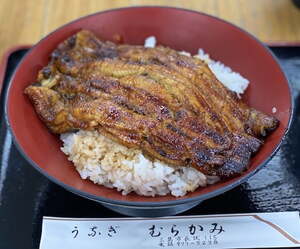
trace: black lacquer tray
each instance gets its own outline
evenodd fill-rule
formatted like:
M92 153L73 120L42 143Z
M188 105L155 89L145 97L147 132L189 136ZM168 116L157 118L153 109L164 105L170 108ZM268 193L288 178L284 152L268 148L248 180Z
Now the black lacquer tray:
M11 137L6 128L4 117L4 96L11 76L18 63L26 53L28 49L20 49L10 54L7 64L1 97L0 126L0 249L25 249L38 248L40 239L42 216L75 217L120 217L121 215L113 212L92 201L87 200L70 193L46 179L25 161L12 143ZM288 135L281 148L276 155L264 168L242 185L220 196L205 201L198 206L182 214L189 215L232 213L266 212L285 211L294 211L300 209L300 82L300 47L289 47L279 48L275 47L271 49L278 58L291 83L295 105L294 121Z

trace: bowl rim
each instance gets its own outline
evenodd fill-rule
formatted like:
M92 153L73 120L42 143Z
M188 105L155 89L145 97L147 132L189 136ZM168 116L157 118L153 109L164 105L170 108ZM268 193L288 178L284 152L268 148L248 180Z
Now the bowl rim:
M252 34L234 24L215 16L198 11L179 7L152 5L142 5L140 6L133 6L109 9L86 15L71 21L57 28L49 33L30 48L30 49L20 61L11 77L5 92L5 108L4 113L6 125L11 134L15 145L23 157L40 173L51 181L69 191L73 193L91 200L104 203L121 206L146 208L144 207L161 207L172 206L192 202L202 201L214 197L234 188L247 180L261 169L272 159L279 149L283 141L286 137L289 131L294 118L294 104L291 85L290 82L277 58L271 50L262 42ZM269 54L276 63L283 74L288 86L288 90L290 97L290 102L291 104L289 110L290 113L288 123L284 131L284 133L279 142L268 157L254 169L234 182L225 186L204 194L193 197L167 201L157 201L159 202L151 201L134 201L116 200L96 195L83 191L64 183L61 181L50 175L31 159L24 151L18 142L10 123L8 112L8 102L10 90L16 74L23 63L27 56L29 56L37 45L44 40L46 40L49 36L71 24L79 21L83 19L109 12L120 11L130 9L145 9L143 8L166 9L171 9L189 12L208 17L224 23L233 27L244 33L249 37L256 41Z

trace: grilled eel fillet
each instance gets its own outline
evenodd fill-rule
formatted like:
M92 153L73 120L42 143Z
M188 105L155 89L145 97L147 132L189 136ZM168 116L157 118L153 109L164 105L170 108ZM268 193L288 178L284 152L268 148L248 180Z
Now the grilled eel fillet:
M37 82L26 88L25 92L32 102L38 115L53 133L63 133L79 129L90 130L95 130L128 147L139 148L147 156L161 160L170 165L191 166L208 175L215 175L225 178L239 174L247 168L251 155L257 151L262 144L262 138L278 126L278 120L249 107L219 82L206 64L199 59L182 55L172 49L160 46L153 48L146 48L141 46L119 45L98 39L91 32L83 30L74 35L62 43L58 47L51 55L50 63L39 72Z

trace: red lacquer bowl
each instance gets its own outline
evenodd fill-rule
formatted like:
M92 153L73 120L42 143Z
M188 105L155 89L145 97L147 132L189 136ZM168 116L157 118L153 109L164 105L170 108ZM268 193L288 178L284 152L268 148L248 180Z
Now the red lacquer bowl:
M150 208L154 210L168 209L168 212L151 215L174 214L169 208L177 208L177 212L182 211L188 206L194 205L205 199L213 197L233 188L243 182L269 161L277 150L289 127L292 114L292 103L290 89L287 79L273 55L266 47L250 34L233 25L214 17L193 11L166 7L133 7L102 12L78 19L56 30L37 43L27 54L19 65L12 79L7 93L6 106L7 120L17 146L26 159L40 172L54 182L72 192L107 205L112 205L116 208L139 209L140 213L118 210L124 213L135 215L147 215L145 210ZM276 116L280 121L280 127L268 137L260 151L252 158L249 169L240 176L205 188L200 188L196 191L181 198L175 198L170 195L162 197L144 197L133 194L124 196L115 190L96 185L87 180L82 180L77 172L60 149L61 143L56 135L51 134L37 116L31 103L23 93L24 88L36 80L38 70L47 64L50 54L60 42L81 29L88 29L104 39L112 40L115 34L121 35L127 44L143 44L145 38L154 34L160 44L166 45L174 49L196 53L198 48L202 48L216 60L221 61L250 80L250 85L243 98L249 105L268 114ZM277 109L276 113L272 114L272 107Z

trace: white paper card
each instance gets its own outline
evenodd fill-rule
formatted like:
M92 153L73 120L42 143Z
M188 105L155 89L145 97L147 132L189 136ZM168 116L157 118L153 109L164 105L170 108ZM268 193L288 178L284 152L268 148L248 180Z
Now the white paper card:
M97 249L102 248L117 249L121 248L126 249L141 248L145 249L164 248L168 249L179 248L183 249L216 248L234 248L295 247L300 246L300 221L298 212L281 212L277 213L263 213L219 215L187 216L180 216L160 218L109 218L105 219L101 218L65 218L43 217L42 233L40 245L40 249L55 249L59 248L70 249Z

